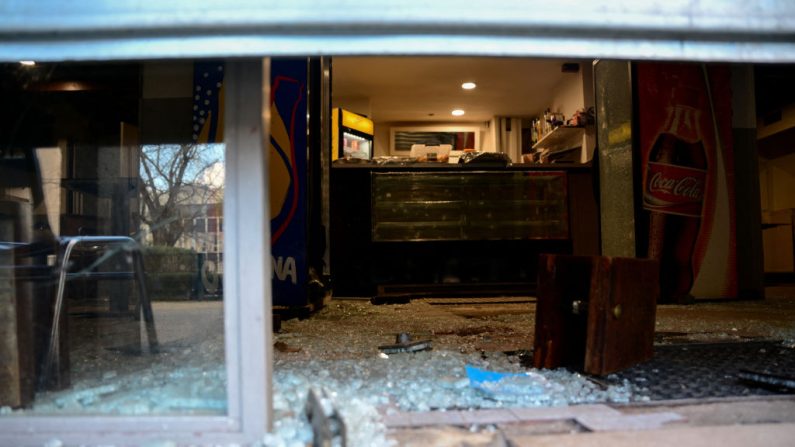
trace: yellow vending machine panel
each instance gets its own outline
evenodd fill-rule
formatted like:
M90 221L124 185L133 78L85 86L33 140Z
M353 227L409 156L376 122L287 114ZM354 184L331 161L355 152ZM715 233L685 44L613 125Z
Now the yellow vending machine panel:
M373 155L373 135L374 131L373 122L368 118L340 108L334 108L332 111L332 161L340 158L371 159Z

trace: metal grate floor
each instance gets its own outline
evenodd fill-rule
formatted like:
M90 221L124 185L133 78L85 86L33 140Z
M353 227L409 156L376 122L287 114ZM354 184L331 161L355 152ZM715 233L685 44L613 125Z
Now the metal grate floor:
M791 376L795 375L795 349L786 347L777 341L755 341L751 342L662 345L655 346L655 355L652 360L606 377L610 383L620 382L625 379L637 387L639 393L647 396L652 400L686 399L780 394L787 393L786 389L767 388L743 382L738 377L739 370L751 370L756 372Z

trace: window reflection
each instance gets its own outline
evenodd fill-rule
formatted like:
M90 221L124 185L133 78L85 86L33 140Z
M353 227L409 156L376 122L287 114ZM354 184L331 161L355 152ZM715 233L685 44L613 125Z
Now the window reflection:
M226 412L222 294L224 158L223 131L223 62L181 63L0 65L0 83L5 105L0 110L0 360L0 406L4 415L29 414L214 414Z

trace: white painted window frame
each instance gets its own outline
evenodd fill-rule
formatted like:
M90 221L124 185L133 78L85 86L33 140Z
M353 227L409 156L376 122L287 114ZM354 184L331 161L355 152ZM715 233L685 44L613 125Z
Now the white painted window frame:
M67 445L101 444L106 445L126 445L153 442L175 442L179 444L250 444L260 440L271 424L272 330L271 307L269 201L268 185L264 178L267 170L264 146L269 131L270 107L263 107L270 95L269 59L251 59L227 62L225 70L225 198L224 202L226 262L224 281L224 318L227 383L227 416L83 416L79 415L23 416L14 415L0 416L0 445L44 445L54 438Z
M746 62L795 62L795 1L682 0L662 1L612 0L591 1L575 0L469 0L463 8L460 0L369 0L173 0L166 2L131 0L97 1L63 0L1 0L0 5L0 61L32 60L122 60L203 57L237 57L339 55L437 55L547 57L561 58L723 61Z
M601 2L530 0L473 0L463 9L459 0L416 1L408 0L291 0L175 0L170 2L46 0L1 0L0 5L0 61L91 61L320 55L442 55L760 62L795 62L795 2L741 2L730 0L651 2L616 0ZM69 444L139 444L151 440L173 440L181 443L220 444L253 442L266 431L271 420L271 345L269 239L265 151L262 147L267 135L268 107L262 108L262 98L268 98L268 61L230 62L227 77L227 193L224 207L226 248L225 303L229 414L222 417L0 417L0 445L38 444L55 437ZM257 98L242 93L253 89L264 93Z

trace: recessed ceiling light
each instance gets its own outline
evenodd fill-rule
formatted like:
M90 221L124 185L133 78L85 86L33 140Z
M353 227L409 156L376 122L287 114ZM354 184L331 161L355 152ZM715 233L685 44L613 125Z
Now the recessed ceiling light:
M19 62L21 65L28 66L33 66L35 65L35 61L29 60L23 60Z
M465 113L466 112L462 109L455 109L450 113L454 116L463 116Z
M476 84L473 82L466 82L461 85L461 87L462 89L469 90L476 88Z

